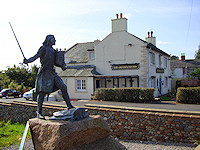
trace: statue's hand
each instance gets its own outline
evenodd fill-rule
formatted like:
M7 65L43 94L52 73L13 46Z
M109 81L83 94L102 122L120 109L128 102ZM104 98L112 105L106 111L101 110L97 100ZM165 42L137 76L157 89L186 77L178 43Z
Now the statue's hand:
M28 60L25 58L24 57L23 63L28 64Z
M68 66L64 65L61 67L64 72L67 68L67 67Z

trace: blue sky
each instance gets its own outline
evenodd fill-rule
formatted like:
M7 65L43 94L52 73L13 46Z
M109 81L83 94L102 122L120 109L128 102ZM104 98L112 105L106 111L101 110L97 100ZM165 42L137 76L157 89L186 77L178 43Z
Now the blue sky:
M102 40L111 32L111 19L116 19L116 13L122 13L128 20L128 32L144 40L148 31L153 31L157 42L157 47L169 54L179 56L180 59L181 53L185 53L187 59L193 59L200 43L200 0L144 0L87 0L43 0L7 0L5 1L0 1L0 12L1 16L0 23L0 39L1 43L0 70L4 70L8 66L12 67L15 63L17 65L24 60L23 59L8 22L11 22L25 56L28 58L35 54L47 35L51 34L55 35L56 43L55 48L67 49L77 43L93 41L97 39ZM39 64L39 60L34 63Z

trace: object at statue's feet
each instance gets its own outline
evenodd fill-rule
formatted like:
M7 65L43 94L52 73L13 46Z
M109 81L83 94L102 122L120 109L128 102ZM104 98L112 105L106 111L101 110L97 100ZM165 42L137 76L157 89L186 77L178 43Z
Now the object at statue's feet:
M72 108L70 109L57 112L54 112L52 117L49 118L49 120L65 120L72 121L76 121L89 117L89 113L87 109L83 108Z

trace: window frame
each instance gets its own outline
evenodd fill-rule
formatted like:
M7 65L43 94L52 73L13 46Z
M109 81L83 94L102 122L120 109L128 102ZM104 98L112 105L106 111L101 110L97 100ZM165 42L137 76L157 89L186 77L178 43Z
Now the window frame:
M86 80L82 79L77 79L76 82L76 91L86 91ZM81 83L78 83L79 82Z
M95 56L94 51L90 51L92 52L89 52L89 58L90 60L94 60L95 58Z
M168 58L164 57L164 67L167 68L167 59Z
M155 53L151 52L150 53L150 63L153 65L155 65Z

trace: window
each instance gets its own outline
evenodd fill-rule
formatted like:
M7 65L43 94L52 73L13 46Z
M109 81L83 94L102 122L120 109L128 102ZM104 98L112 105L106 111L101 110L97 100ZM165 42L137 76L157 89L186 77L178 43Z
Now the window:
M94 60L95 59L94 52L90 52L89 54L89 58L90 60Z
M164 67L167 68L167 59L168 58L164 57Z
M162 61L161 60L161 55L159 55L159 67L161 68Z
M151 64L155 65L155 54L154 53L150 53L150 60Z
M86 81L84 80L76 80L76 90L79 91L86 91Z
M151 80L151 88L155 88L155 77L152 77Z
M168 84L168 78L166 76L164 79L164 86L167 86Z

